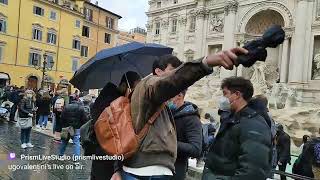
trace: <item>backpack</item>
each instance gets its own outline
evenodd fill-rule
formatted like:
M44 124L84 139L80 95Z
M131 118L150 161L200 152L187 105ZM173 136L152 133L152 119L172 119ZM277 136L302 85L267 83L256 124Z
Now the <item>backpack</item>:
M319 141L315 143L313 148L314 152L314 164L318 167L320 167L320 142Z
M127 97L121 96L112 102L100 115L94 126L95 135L98 142L101 147L107 154L112 155L116 155L121 156L125 159L132 157L136 152L140 146L140 144L146 135L149 130L149 128L155 121L164 107L164 105L154 114L151 117L141 131L137 135L134 130L133 125L131 114L131 110L130 101Z
M65 103L63 98L58 98L55 103L54 106L54 110L59 111L57 112L62 112L64 107L64 105Z

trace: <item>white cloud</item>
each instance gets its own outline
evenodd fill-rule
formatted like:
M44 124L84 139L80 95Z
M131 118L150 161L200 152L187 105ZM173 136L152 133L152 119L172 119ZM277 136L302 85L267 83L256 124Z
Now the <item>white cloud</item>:
M145 28L145 24L147 23L147 17L145 13L148 9L148 0L99 0L99 6L100 6L121 16L122 16L122 19L120 19L119 24L119 28L125 30L129 31L129 30L138 26ZM93 0L90 2L95 3L95 0Z

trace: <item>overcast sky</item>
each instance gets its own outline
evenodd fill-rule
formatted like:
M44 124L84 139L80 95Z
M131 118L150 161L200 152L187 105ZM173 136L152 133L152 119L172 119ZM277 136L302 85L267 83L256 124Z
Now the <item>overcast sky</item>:
M122 16L122 18L119 22L119 26L120 30L124 30L129 31L129 30L138 26L144 28L147 22L147 17L145 13L148 9L148 0L98 0L99 4L99 6L103 7L104 8ZM92 3L95 3L97 0L91 0Z

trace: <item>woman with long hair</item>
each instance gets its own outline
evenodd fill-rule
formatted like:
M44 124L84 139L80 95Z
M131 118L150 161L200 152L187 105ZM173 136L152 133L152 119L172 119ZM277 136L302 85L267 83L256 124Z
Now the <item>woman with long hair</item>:
M34 115L35 106L34 105L35 99L35 95L34 91L30 90L26 90L24 93L24 94L23 98L19 104L18 109L18 123L21 129L21 148L25 149L25 148L29 147L32 148L33 146L30 141L30 137L32 126L32 119Z
M37 128L47 129L48 117L50 113L50 109L51 97L48 91L44 91L42 96L38 99L37 98L36 105L38 109L37 111L39 118Z

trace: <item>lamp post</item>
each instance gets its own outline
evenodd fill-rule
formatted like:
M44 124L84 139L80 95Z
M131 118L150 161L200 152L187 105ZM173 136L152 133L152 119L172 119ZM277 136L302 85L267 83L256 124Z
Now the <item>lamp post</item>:
M45 87L44 86L44 81L46 74L47 71L51 71L53 66L53 62L48 62L48 56L45 52L45 54L43 54L43 60L42 64L38 62L37 63L37 59L33 64L35 69L40 70L41 70L42 73L41 88Z

